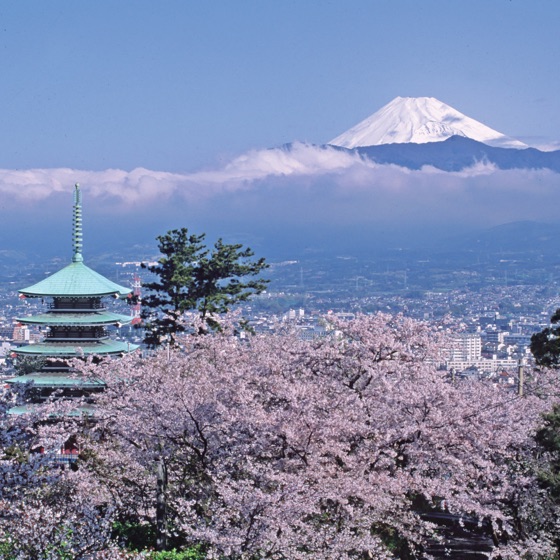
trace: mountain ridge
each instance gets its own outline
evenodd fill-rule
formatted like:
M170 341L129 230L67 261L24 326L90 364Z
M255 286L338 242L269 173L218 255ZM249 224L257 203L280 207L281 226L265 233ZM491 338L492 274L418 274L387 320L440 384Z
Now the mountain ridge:
M444 141L421 144L388 144L376 146L361 147L350 150L381 164L394 164L411 169L418 170L425 166L432 166L438 169L456 172L480 162L493 164L500 169L549 169L556 172L560 172L560 150L549 152L542 152L535 148L516 149L495 147L461 136L453 136Z
M492 147L468 138L459 136L453 136L443 141L420 144L411 143L405 144L387 144L349 149L331 144L315 145L316 147L324 149L328 148L351 154L357 154L379 164L392 164L413 170L419 170L425 166L431 166L443 171L457 172L479 163L493 164L498 168L503 170L522 169L547 169L560 173L560 150L544 152L535 148L517 149ZM293 146L300 145L299 141L284 144L275 148L289 152Z

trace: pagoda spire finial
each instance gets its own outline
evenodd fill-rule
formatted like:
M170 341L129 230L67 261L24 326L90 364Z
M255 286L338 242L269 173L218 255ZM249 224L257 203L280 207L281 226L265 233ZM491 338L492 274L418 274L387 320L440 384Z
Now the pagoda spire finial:
M81 192L79 183L75 184L74 198L73 221L73 255L72 262L83 262L82 249L83 243L82 228Z

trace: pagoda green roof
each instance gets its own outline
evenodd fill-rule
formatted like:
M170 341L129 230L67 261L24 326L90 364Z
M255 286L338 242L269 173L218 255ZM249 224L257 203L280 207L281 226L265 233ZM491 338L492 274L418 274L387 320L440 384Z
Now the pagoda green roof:
M19 415L28 414L40 409L44 405L40 403L30 403L22 405L13 407L7 410L7 414L12 415ZM65 413L65 416L70 417L74 417L86 415L89 416L94 416L95 412L94 406L86 404L84 404L72 410Z
M24 383L28 383L32 382L35 386L42 387L71 388L98 389L106 386L102 380L88 379L73 375L68 372L38 372L30 374L23 375L6 380L6 382L11 384Z
M93 270L80 261L73 262L62 269L43 280L27 288L18 291L19 293L27 297L98 297L112 295L120 297L126 296L133 291L129 288L123 287L111 281Z
M137 349L138 345L132 344L125 342L106 339L96 342L88 342L86 341L78 343L60 342L46 342L18 347L13 351L19 355L28 356L77 357L83 355L100 355L125 354Z
M108 325L119 323L123 325L128 324L132 321L132 317L107 311L102 311L87 313L82 312L78 313L60 312L53 312L32 316L17 318L18 322L26 324L52 325L57 326L85 326Z

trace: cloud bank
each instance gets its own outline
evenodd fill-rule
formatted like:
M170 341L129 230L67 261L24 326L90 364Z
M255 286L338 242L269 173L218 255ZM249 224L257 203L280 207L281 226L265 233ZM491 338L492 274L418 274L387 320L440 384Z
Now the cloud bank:
M118 169L109 169L102 171L88 171L65 168L18 170L0 169L0 195L30 203L43 200L57 193L67 192L76 181L83 185L89 196L100 199L109 198L117 200L125 205L148 205L155 200L168 198L178 194L188 201L195 201L227 193L248 190L257 186L258 182L269 177L315 177L333 174L340 174L354 167L373 168L373 164L354 155L337 151L331 148L320 148L303 144L295 144L292 150L283 149L255 150L236 158L220 169L203 171L187 174L179 174L138 168L129 172Z
M557 210L560 204L560 175L548 170L502 170L481 162L459 172L446 172L429 167L414 171L394 165L380 165L352 153L304 144L295 144L289 147L252 151L234 159L222 167L183 174L137 168L131 171L112 169L101 171L61 169L0 170L0 212L8 223L19 216L43 214L45 221L67 216L60 208L70 207L73 184L79 182L82 186L87 210L99 220L119 218L128 227L139 227L139 223L151 223L162 232L181 223L239 232L263 229L286 232L290 228L333 228L369 231L374 227L425 226L447 228L463 225L486 227L519 220L558 221Z

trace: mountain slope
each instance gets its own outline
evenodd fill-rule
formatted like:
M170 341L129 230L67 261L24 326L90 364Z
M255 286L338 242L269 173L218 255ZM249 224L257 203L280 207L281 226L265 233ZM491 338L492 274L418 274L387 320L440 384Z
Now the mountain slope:
M419 144L443 141L453 136L463 136L491 146L506 148L527 148L526 144L502 134L463 114L446 104L432 97L406 98L398 97L372 115L332 140L328 144L349 148L379 145L412 143Z
M478 162L491 163L502 169L549 169L560 173L560 151L550 152L542 152L533 148L529 148L521 150L492 147L480 142L460 136L453 136L444 141L421 144L389 144L356 148L352 150L378 163L393 164L412 169L418 169L428 165L446 171L459 171Z

